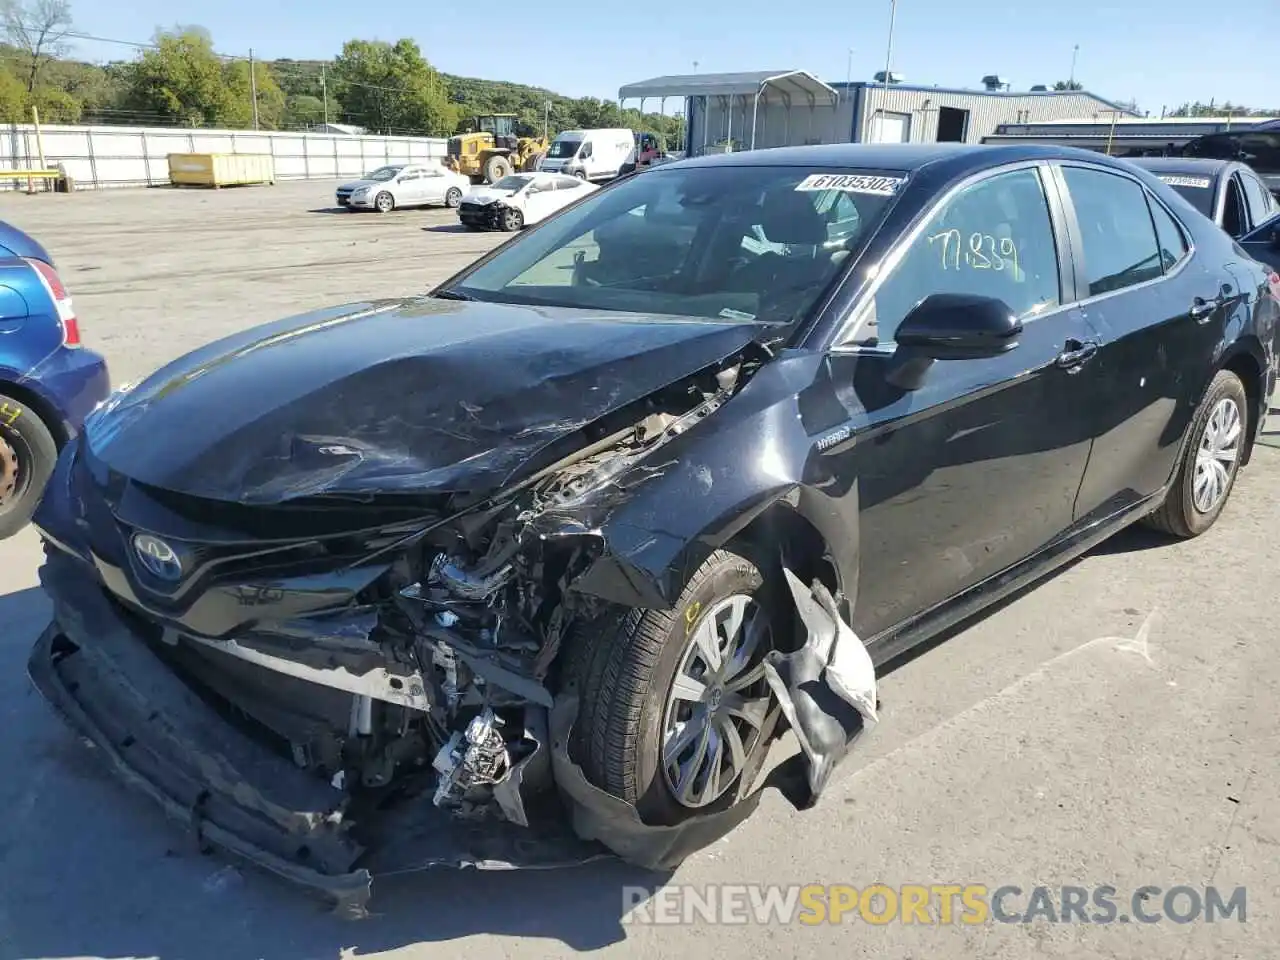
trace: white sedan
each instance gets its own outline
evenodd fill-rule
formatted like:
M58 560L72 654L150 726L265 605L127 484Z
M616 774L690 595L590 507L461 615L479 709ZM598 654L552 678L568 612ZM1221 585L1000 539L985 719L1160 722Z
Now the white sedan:
M491 185L474 187L463 197L458 209L460 222L471 229L495 229L514 231L547 218L599 187L575 177L549 172L528 172L510 175Z
M397 164L380 167L358 180L343 184L337 188L336 197L338 205L350 209L373 209L385 214L397 208L440 204L450 208L457 207L470 184L469 178L453 172L437 164Z

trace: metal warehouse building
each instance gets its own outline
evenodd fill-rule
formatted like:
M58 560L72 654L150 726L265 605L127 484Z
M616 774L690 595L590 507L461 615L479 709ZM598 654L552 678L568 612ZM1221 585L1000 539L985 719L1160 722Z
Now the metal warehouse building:
M636 100L643 111L674 98L684 100L689 153L712 152L731 142L733 150L792 145L846 142L981 142L1003 124L1040 122L1064 119L1109 119L1114 115L1135 116L1129 109L1085 91L1012 91L996 76L983 79L989 89L969 90L878 82L826 83L804 70L781 70L659 77L623 86L619 92L620 104Z
M1098 120L1074 119L1035 123L1011 123L999 125L993 133L984 138L985 143L1042 143L1063 144L1121 155L1158 155L1173 151L1199 136L1222 133L1242 133L1277 122L1274 118L1256 117L1138 118L1118 117L1114 123L1108 118Z

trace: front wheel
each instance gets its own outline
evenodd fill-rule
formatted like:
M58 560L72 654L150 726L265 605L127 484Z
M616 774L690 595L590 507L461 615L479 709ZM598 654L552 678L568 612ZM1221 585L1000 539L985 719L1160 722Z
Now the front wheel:
M375 198L374 204L377 211L384 214L392 211L396 205L393 196L388 192L379 192Z
M1209 529L1216 521L1224 507L1233 488L1247 440L1248 408L1247 394L1239 377L1231 371L1223 370L1212 381L1189 429L1182 459L1172 485L1162 505L1144 520L1148 525L1181 538L1195 537Z
M501 213L500 222L503 230L510 232L514 232L520 230L524 224L524 219L521 211L513 208L508 208Z
M0 394L0 540L10 536L25 526L34 512L56 462L58 453L56 441L45 424L32 409L14 398Z
M609 793L636 806L642 818L651 823L677 823L699 813L728 809L751 786L742 778L757 769L772 736L777 710L761 662L774 643L775 594L754 562L728 550L718 550L696 571L673 610L623 610L587 627L574 637L566 675L579 687L579 714L573 730L571 750L587 777Z
M462 194L461 190L455 187L448 190L445 195L444 199L444 203L447 208L457 208L461 202Z

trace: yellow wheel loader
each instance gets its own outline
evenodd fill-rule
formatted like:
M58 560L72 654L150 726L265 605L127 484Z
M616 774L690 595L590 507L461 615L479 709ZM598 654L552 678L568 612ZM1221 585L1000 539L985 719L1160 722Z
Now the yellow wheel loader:
M533 171L548 149L546 138L517 134L515 114L492 114L473 117L470 131L450 137L447 144L446 166L453 171L469 177L474 184L496 182L511 173Z

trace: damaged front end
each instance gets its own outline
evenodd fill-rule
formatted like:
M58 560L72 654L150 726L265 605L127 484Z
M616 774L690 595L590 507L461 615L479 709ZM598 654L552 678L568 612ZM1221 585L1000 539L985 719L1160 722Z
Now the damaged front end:
M777 786L801 808L813 803L839 759L875 714L875 676L865 649L840 618L826 589L787 578L808 638L769 655L764 671L778 700L777 722L796 730L803 750L757 787L759 767L741 778L734 806L671 825L646 824L633 807L590 784L569 753L579 694L566 672L562 652L574 630L588 630L615 601L594 589L600 568L626 569L596 520L631 488L662 472L663 448L726 404L760 361L747 354L722 362L603 418L574 439L575 450L493 495L441 494L430 501L324 498L278 508L228 507L224 513L113 475L84 447L63 456L37 519L49 555L40 577L54 604L54 620L33 651L29 670L39 689L108 757L126 781L145 791L203 844L216 846L326 894L348 914L363 912L373 875L444 865L495 868L560 866L614 854L646 867L666 869L729 831L753 810L765 786ZM125 516L174 517L190 524L190 538L160 537ZM223 520L214 536L205 522L216 513Z

